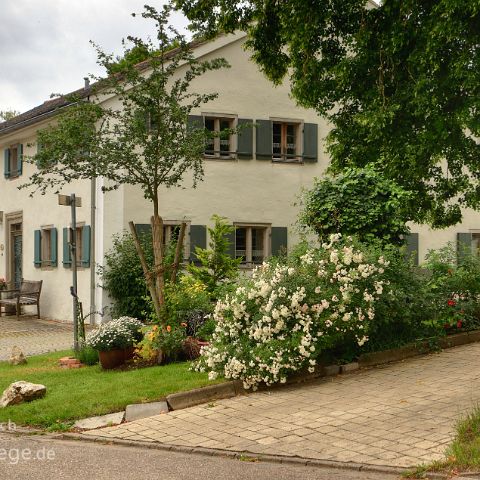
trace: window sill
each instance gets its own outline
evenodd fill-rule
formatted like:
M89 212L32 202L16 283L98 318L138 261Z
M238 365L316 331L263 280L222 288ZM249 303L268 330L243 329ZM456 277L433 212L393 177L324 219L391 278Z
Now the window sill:
M228 157L226 156L218 156L208 155L204 155L204 159L206 160L221 161L227 161L229 162L237 160L237 156L236 155L232 155Z
M304 163L303 159L300 158L296 159L286 159L272 158L272 163L281 164L298 164L303 165Z

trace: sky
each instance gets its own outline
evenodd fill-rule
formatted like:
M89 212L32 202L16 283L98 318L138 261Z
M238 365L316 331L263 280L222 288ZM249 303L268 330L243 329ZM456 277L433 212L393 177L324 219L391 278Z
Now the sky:
M83 78L89 74L100 75L104 73L96 63L96 52L89 42L91 40L100 45L105 52L118 54L122 53L121 40L129 35L145 38L155 35L154 22L138 17L131 17L132 12L141 13L145 2L159 9L163 2L159 0L0 0L0 106L0 110L12 109L22 112L26 111L48 100L52 93L67 93L82 87L84 83ZM171 17L171 23L184 33L187 23L186 19L178 13Z

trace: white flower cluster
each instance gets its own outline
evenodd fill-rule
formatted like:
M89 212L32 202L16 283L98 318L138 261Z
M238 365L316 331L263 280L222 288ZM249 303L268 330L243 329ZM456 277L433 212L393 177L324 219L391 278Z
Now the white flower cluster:
M102 324L97 328L88 334L86 338L86 345L100 351L107 351L117 349L126 348L134 345L139 340L140 332L143 324L138 320L134 318L124 316L106 323Z
M355 337L360 346L368 341L368 326L375 316L375 303L382 294L387 283L382 276L389 263L382 257L370 262L361 250L355 247L349 238L345 243L337 233L319 248L310 250L289 264L265 263L254 271L251 279L229 296L217 303L214 314L217 324L212 343L203 349L197 369L209 372L209 379L221 374L227 378L243 380L245 388L256 389L259 383L269 384L286 381L288 374L304 368L314 371L318 356L324 349L337 345L347 334Z

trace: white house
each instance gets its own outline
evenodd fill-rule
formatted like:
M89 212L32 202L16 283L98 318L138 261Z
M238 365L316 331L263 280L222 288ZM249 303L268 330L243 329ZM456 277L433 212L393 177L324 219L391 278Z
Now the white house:
M222 142L217 139L205 147L205 179L196 189L187 188L164 190L161 195L161 214L166 223L165 232L167 238L181 221L187 221L186 253L191 253L196 245L207 245L207 228L214 213L228 218L236 227L234 242L235 254L243 257L247 268L285 247L290 247L298 240L294 226L299 211L295 203L301 188L311 186L314 177L321 176L328 164L323 141L330 127L313 111L298 107L290 97L288 84L275 87L263 76L244 49L246 34L239 33L196 44L194 51L196 56L202 59L225 57L232 68L208 73L192 82L192 90L199 93L216 91L220 95L194 116L208 128L216 130L245 123L256 122L257 128L248 128ZM4 174L0 179L0 277L18 283L22 277L30 280L43 279L41 306L43 317L62 320L71 320L71 304L68 300L72 262L67 245L67 230L70 226L70 209L59 205L56 194L29 196L28 191L17 189L37 167L22 162L22 156L35 154L36 132L46 126L69 103L63 98L49 101L0 125L0 147L4 160ZM102 177L91 181L77 181L61 193L73 193L82 198L82 206L77 209L77 240L80 246L77 257L79 285L78 290L85 311L98 310L109 303L100 286L95 265L102 264L105 252L111 247L112 235L126 229L130 220L138 224L148 224L152 210L138 187L127 185L106 194L102 193ZM429 248L437 248L449 241L477 242L480 237L480 214L466 210L463 224L440 231L431 231L427 226L414 226L409 246L423 258ZM116 97L100 101L118 102ZM87 88L76 93L88 95Z

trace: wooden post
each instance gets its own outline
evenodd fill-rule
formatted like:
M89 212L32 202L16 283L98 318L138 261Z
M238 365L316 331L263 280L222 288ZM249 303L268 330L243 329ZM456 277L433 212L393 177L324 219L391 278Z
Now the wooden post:
M155 286L154 278L149 270L147 262L138 237L134 222L130 220L129 225L130 229L134 242L142 267L146 281L151 297L153 301L156 314L160 320L162 314L162 310L160 306L159 300Z
M171 278L171 282L175 284L177 275L180 262L180 258L182 251L184 240L186 228L186 223L182 222L180 229L179 235L177 241L175 253L174 262L172 266Z

